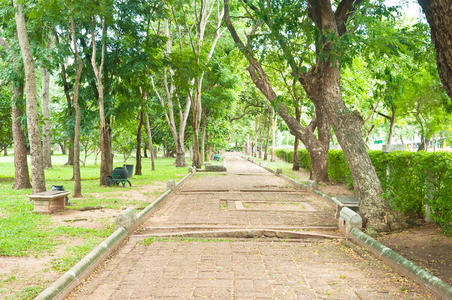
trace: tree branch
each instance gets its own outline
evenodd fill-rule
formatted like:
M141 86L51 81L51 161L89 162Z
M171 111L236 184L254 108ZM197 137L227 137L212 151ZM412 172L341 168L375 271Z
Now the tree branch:
M336 27L337 25L339 35L342 36L346 31L346 24L348 20L353 14L360 5L362 1L363 0L342 0L338 6L335 13Z
M377 111L376 113L381 116L383 116L383 117L388 119L391 120L391 116L390 118L389 116Z

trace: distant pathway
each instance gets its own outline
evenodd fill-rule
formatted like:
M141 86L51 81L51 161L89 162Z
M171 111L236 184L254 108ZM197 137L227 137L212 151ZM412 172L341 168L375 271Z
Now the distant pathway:
M298 189L290 185L286 181L243 159L237 154L229 154L226 158L228 173L199 173L185 183L178 192L169 197L164 202L118 253L72 294L68 299L206 299L409 299L424 298L428 295L416 285L390 271L383 263L367 255L363 258L341 244L341 239L324 239L323 236L338 236L333 206L325 200L310 192ZM302 239L253 238L248 232L262 232L263 229L281 233L294 232L307 235ZM152 236L167 236L172 234L198 236L182 239L157 237L148 239Z

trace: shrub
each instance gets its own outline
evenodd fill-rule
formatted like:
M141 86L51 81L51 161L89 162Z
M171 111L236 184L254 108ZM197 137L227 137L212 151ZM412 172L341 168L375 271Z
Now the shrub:
M428 204L432 211L432 219L442 225L451 225L452 219L452 153L446 152L437 152L433 153L425 152L398 152L384 153L380 151L369 151L369 155L382 185L384 192L383 196L390 201L393 209L402 212L408 216L421 217L424 213L424 204ZM344 155L341 150L330 150L328 158L328 174L331 181L345 183L349 186L353 187L353 181ZM299 166L311 170L310 159L307 150L299 150ZM287 150L277 150L277 157L289 162L293 162L293 151Z

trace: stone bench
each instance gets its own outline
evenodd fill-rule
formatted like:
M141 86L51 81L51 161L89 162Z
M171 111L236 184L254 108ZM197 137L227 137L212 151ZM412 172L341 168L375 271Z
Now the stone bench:
M342 208L347 207L356 212L359 210L359 203L357 199L356 199L352 196L336 196L331 198L335 202L336 206L336 218L338 218L342 209Z
M50 214L59 211L63 211L65 206L65 198L71 193L68 191L46 191L40 193L29 195L29 199L34 202L34 212L39 213L46 214Z

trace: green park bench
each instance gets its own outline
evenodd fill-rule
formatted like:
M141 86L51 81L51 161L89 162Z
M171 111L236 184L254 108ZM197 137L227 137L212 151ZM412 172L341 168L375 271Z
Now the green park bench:
M126 183L129 183L129 186L131 186L131 182L128 179L129 175L128 170L124 167L118 167L113 170L113 171L111 175L106 177L106 182L108 186L117 185L115 186L119 186L120 183L124 188Z

